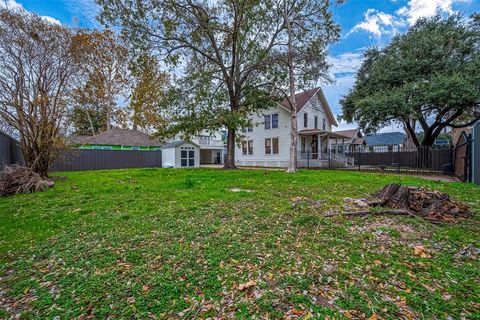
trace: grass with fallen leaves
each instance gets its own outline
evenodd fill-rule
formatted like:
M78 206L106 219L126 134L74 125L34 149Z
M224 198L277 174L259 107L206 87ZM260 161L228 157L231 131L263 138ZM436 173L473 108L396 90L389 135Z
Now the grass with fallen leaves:
M480 228L480 188L469 184L429 181L414 177L338 171L301 171L295 175L279 171L194 169L133 169L66 173L67 181L57 181L54 188L38 193L12 196L0 199L0 318L16 317L42 319L137 318L168 319L219 318L309 319L340 318L374 319L425 318L480 319L480 266L478 253ZM364 197L391 182L424 187L449 193L454 199L464 201L472 206L474 218L452 224L434 225L419 218L396 216L357 217L353 218L322 216L343 209L346 197L355 198Z

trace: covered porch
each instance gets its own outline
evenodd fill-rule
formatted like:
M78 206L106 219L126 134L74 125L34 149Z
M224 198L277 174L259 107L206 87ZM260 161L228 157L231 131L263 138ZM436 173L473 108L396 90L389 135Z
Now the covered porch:
M202 147L200 150L200 164L203 165L218 165L223 163L224 155L224 151L223 147L221 148L208 148Z
M332 140L338 147L339 143L344 144L347 137L337 133L325 131L320 129L305 129L298 132L299 137L298 164L299 167L328 167L331 161L339 162L343 162L343 159L337 159L338 155L343 153L338 149L334 151L330 148ZM332 151L335 155L334 159L332 159Z

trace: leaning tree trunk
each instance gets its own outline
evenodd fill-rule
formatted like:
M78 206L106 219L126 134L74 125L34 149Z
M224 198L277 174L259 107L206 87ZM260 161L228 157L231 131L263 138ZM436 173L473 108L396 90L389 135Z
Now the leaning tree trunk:
M235 161L235 129L233 128L228 127L227 140L227 156L224 165L224 169L234 169L236 168Z
M297 171L297 146L298 142L297 113L297 106L295 94L296 89L295 86L295 76L293 60L293 46L292 42L293 38L291 26L290 22L288 17L286 15L285 19L288 35L288 54L287 63L289 71L289 86L290 94L289 101L291 108L291 115L290 146L290 155L289 166L286 172L292 173Z

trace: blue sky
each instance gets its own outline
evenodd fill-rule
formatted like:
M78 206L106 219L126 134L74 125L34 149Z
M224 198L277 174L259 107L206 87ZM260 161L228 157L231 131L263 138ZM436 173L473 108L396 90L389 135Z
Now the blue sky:
M446 15L458 12L468 15L480 10L480 0L347 0L345 4L332 6L335 21L342 27L341 37L339 41L331 47L329 59L332 65L331 71L336 81L335 85L324 86L325 93L334 113L338 115L340 111L339 100L354 83L355 72L362 60L362 52L367 48L373 46L384 46L397 33L405 32L419 17L430 17L437 12ZM101 28L95 17L99 10L94 0L0 0L0 6L20 7L66 25L79 27L96 28ZM341 123L340 129L354 126ZM394 127L383 129L390 132Z

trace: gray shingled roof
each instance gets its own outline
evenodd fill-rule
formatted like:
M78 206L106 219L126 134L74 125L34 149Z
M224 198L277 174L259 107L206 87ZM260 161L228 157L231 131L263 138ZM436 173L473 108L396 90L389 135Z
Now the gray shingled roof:
M166 144L162 146L162 149L174 148L185 143L190 143L198 147L198 145L192 142L180 140L176 140L178 141L173 141Z
M162 144L155 140L150 138L150 136L142 132L133 130L114 128L101 133L94 136L73 136L66 139L66 144L87 144L110 145L137 146L144 147L155 146L159 146Z
M367 146L386 145L399 145L404 143L405 139L405 134L400 132L392 132L390 133L379 133L370 135L366 135L364 138L367 144Z

